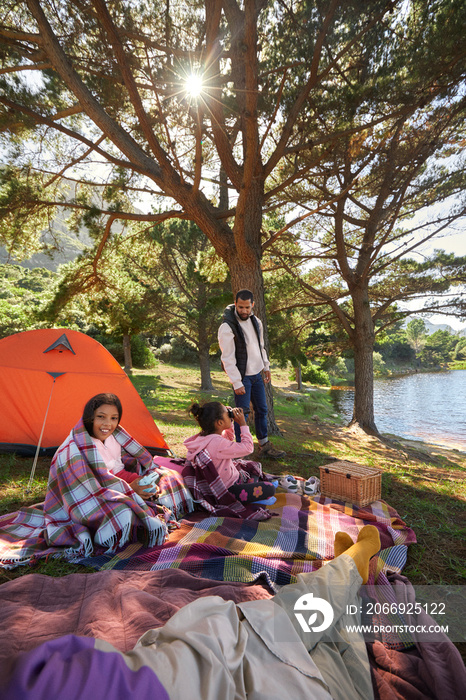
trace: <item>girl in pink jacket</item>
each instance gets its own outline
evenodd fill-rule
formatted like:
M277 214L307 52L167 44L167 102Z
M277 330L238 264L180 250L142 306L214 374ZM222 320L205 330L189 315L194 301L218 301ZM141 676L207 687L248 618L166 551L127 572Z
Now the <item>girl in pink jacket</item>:
M272 498L275 492L275 485L270 482L258 480L245 483L242 476L241 465L236 463L234 459L245 457L254 451L253 440L245 419L242 408L229 408L218 402L209 402L202 405L195 403L191 406L190 410L201 427L201 432L185 440L184 443L187 449L187 459L192 460L201 450L206 450L226 488L239 500L244 503L251 503ZM241 442L234 442L233 420L239 425L241 434Z

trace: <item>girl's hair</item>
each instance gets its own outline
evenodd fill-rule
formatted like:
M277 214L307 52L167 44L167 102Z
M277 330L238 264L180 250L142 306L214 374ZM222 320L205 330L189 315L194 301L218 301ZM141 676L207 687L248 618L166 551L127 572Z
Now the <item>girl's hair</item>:
M93 436L93 424L95 411L101 406L105 404L112 405L116 407L119 416L118 423L120 423L122 414L122 407L120 399L115 394L109 393L101 393L92 397L86 404L84 408L82 418L84 426L89 434L89 435Z
M213 433L216 431L215 424L216 421L221 419L224 413L224 406L219 402L208 402L203 404L202 406L197 403L193 403L189 410L189 412L193 414L200 426L204 435L208 435Z

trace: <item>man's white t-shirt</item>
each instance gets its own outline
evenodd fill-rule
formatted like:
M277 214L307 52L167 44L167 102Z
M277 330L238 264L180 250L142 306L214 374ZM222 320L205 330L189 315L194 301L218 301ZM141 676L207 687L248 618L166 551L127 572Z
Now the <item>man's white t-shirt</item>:
M263 370L269 370L270 365L264 345L262 322L256 318L259 326L260 334L260 345L250 316L245 322L239 318L235 311L236 319L243 331L246 343L247 355L246 375L253 375L257 374ZM236 351L233 331L227 323L222 323L218 332L218 340L222 352L221 359L226 372L233 386L233 389L237 389L243 386L241 376L236 363Z

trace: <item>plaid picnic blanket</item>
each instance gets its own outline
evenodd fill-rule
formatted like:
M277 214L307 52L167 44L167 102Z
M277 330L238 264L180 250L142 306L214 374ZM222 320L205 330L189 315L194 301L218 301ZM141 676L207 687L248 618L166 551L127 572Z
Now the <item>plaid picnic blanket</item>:
M228 490L220 477L207 449L203 449L195 455L192 461L186 460L185 465L182 470L182 476L195 501L196 505L217 516L259 521L269 519L273 513L258 505L248 504L246 505L237 500ZM253 477L264 479L261 463L239 459L234 462L238 468L239 474L244 482Z
M80 563L100 569L139 570L157 570L169 568L179 568L199 577L228 581L252 582L263 576L274 591L281 585L295 582L298 574L316 570L334 556L334 539L337 531L347 531L355 541L359 531L365 524L374 524L378 529L381 536L383 563L380 567L374 558L371 570L374 574L387 569L400 572L406 558L406 545L416 541L414 533L388 504L379 500L363 508L317 496L312 499L289 493L277 493L277 502L272 506L277 515L265 521L242 520L211 515L197 522L182 521L181 530L173 535L166 544L149 550L138 544L131 545L113 556L108 555L80 560Z
M166 507L176 520L183 518L194 510L194 505L191 493L187 488L183 479L180 473L167 467L156 466L154 465L154 469L160 476L159 480L157 484L159 491L157 498L153 502L160 506Z
M80 420L55 454L51 465L46 496L43 508L25 508L20 510L12 523L2 528L0 535L0 562L5 568L29 562L33 558L49 554L64 556L69 559L79 556L90 556L98 549L112 552L138 537L149 547L162 544L166 539L168 530L163 513L159 515L155 506L150 505L140 498L126 482L114 475L107 469L83 424ZM152 467L152 456L122 428L118 427L113 434L122 448L122 453L137 460L136 470L140 473Z

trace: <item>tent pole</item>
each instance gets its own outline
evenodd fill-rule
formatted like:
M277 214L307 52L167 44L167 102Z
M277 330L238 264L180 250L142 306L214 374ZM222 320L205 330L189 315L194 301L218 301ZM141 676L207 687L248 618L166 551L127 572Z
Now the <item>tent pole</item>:
M56 381L56 377L54 377L47 407L41 431L35 455L33 463L31 470L29 481L25 492L29 494L32 481L34 477L39 454L42 439L44 431L51 400L54 387Z

